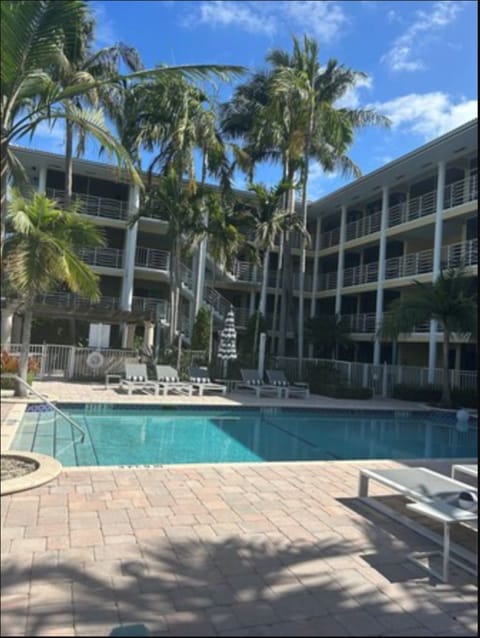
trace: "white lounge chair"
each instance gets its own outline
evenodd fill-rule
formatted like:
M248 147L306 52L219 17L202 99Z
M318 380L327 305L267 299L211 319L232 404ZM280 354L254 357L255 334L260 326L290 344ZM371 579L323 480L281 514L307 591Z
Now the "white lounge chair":
M203 396L205 392L219 392L224 395L227 393L227 386L212 382L209 375L207 367L194 367L192 366L190 370L190 382L195 390L198 390L199 396Z
M253 369L240 369L243 383L237 384L237 388L247 389L254 391L257 397L259 397L263 394L271 395L275 395L280 398L283 396L283 387L272 385L264 383L257 370Z
M309 385L306 383L301 382L290 384L283 370L272 370L266 369L266 375L270 384L281 387L286 397L287 398L296 396L304 398L308 398L310 394Z
M177 370L170 366L162 365L156 365L155 368L157 378L157 382L164 395L168 394L170 392L182 395L192 396L193 392L193 388L192 384L184 382L180 382Z
M146 364L130 363L125 363L125 378L120 380L119 389L126 389L130 396L134 390L147 391L153 390L155 395L158 395L159 391L159 387L158 382L148 379L147 367Z
M460 492L477 492L472 486L437 473L429 469L421 468L381 469L361 469L359 476L359 497L367 498L369 480L374 480L398 492L414 502L406 505L409 510L443 523L443 538L422 526L369 498L369 504L432 540L443 545L443 552L415 552L408 555L409 559L444 582L448 582L448 569L450 560L468 571L475 572L470 566L450 557L450 525L457 523L467 523L469 527L475 527L478 515L476 511L467 510L459 507L458 500ZM422 563L417 559L439 554L443 556L442 572L438 572ZM455 548L455 552L470 562L477 560L470 553L460 548Z

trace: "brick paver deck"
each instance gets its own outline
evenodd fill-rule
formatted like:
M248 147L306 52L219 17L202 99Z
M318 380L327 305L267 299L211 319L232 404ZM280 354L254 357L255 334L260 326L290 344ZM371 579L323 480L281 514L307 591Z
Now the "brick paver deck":
M390 461L173 466L153 469L68 469L48 485L1 498L2 597L1 636L75 636L142 635L142 631L161 636L213 635L226 636L261 635L284 636L441 636L476 635L477 580L465 572L452 568L451 583L446 586L431 578L404 558L409 551L431 548L432 543L359 502L356 498L359 466L384 467L400 465ZM224 397L164 398L138 394L132 397L98 385L53 382L35 382L35 388L57 401L227 404L413 408L421 406L401 401L342 401L313 396L309 400L257 399L250 393L233 393ZM26 405L18 400L2 419L2 448L6 448ZM386 489L374 483L370 493L384 493ZM440 466L428 464L448 473L450 464Z
M162 636L212 635L227 636L269 635L276 636L476 636L477 581L467 573L453 568L451 585L441 584L406 560L406 552L432 547L430 542L360 503L356 497L359 462L322 462L314 463L166 467L153 469L68 469L46 486L2 498L2 636L108 636L123 628L131 636L129 625ZM363 462L370 467L396 466L393 462Z

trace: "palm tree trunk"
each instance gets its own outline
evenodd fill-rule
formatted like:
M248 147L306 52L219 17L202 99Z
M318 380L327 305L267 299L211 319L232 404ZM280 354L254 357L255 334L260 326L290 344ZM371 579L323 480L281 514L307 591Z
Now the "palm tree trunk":
M170 272L170 323L169 338L170 344L173 344L175 331L175 324L176 320L175 315L175 297L176 275L176 249L175 242L173 242L171 247Z
M284 235L281 233L279 246L275 284L274 303L272 323L272 329L271 352L273 353L278 351L274 344L278 344L278 338L277 341L275 335L277 327L277 319L280 283L281 271L283 260L283 249ZM285 159L283 167L283 174L282 179L286 182L287 176L287 162ZM286 211L288 204L288 194L284 192L283 199L283 207Z
M1 149L0 153L1 153L0 159L1 165L1 228L0 251L0 260L3 259L3 249L5 238L6 221L7 211L7 197L8 175L8 161L7 156L8 144L6 140L2 138L0 145Z
M209 366L211 363L212 356L213 350L213 335L214 313L214 308L213 303L210 312L210 320L209 341L208 360ZM215 292L215 283L216 273L215 262L213 265L212 288Z
M65 191L64 202L65 208L70 207L73 189L73 124L67 119L65 122L66 129L65 148Z
M19 365L19 377L26 382L28 370L29 350L31 336L32 318L32 307L31 302L28 302L25 308L22 330L22 344ZM15 396L23 397L27 397L27 388L22 384L16 381L15 384Z
M253 353L256 354L259 343L259 334L260 316L265 317L266 313L266 293L268 276L268 272L270 251L266 249L264 256L263 263L263 267L262 284L260 297L256 320L255 326L254 341Z
M180 310L180 298L182 281L181 280L181 255L180 244L178 241L176 244L176 256L175 260L176 264L175 285L175 318L174 333L173 337L175 338L176 332L180 330L179 312Z
M441 404L450 407L451 403L451 396L449 374L449 356L450 334L445 325L442 325L444 335L443 346L443 374L442 391Z
M289 237L289 233L286 233L284 241L283 263L282 284L283 294L281 298L279 334L278 345L278 352L279 356L285 356L286 346L287 318L287 314L290 314L292 297L291 257L291 253ZM295 209L295 192L293 188L288 193L288 202L287 206L288 212L293 214ZM294 171L292 165L289 168L287 179L291 182L293 181Z

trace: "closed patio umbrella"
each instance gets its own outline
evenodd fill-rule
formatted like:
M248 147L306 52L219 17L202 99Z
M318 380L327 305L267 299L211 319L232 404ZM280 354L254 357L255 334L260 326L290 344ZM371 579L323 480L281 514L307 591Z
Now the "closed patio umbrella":
M221 332L220 337L220 341L217 356L218 358L223 360L223 376L226 377L227 365L228 360L232 360L237 358L236 343L236 333L233 307L228 312L225 319L224 327Z

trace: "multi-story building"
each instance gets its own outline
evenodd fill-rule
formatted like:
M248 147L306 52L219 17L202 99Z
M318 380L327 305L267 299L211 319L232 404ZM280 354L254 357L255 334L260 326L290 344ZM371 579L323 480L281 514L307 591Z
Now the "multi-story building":
M477 149L478 120L473 120L309 205L307 227L313 240L307 250L304 303L304 317L310 317L319 312L345 317L356 347L347 355L359 361L379 363L391 358L391 345L381 344L375 334L390 301L402 296L414 280L433 282L442 267L466 264L466 272L476 279L478 267L477 212L478 204ZM81 212L104 229L106 247L85 251L83 257L100 276L101 301L94 304L64 291L39 296L35 308L35 318L69 319L85 332L90 324L107 324L110 346L132 347L137 332L149 345L153 343L155 322L168 322L170 259L165 222L142 216L133 226L128 220L139 208L139 192L113 166L82 160L74 160L73 192L81 203ZM262 278L261 269L246 261L237 261L231 273L220 269L202 245L182 266L182 295L181 328L188 339L197 310L203 302L213 307L217 327L232 304L240 334L257 308ZM63 195L63 157L18 147L16 151L35 187L61 202ZM399 364L429 366L430 370L441 364L441 335L434 321L399 339ZM453 339L450 366L465 369L476 368L476 345L460 337ZM271 253L266 305L267 325L271 327L276 298L282 295L277 274L279 244ZM293 238L291 244L294 305L298 308L300 249L300 238ZM6 314L2 321L2 342L19 342L20 318ZM286 354L296 355L295 328L291 321L286 336ZM275 333L269 332L273 354L278 346L278 321ZM305 355L313 353L307 341ZM239 198L250 196L239 191Z

